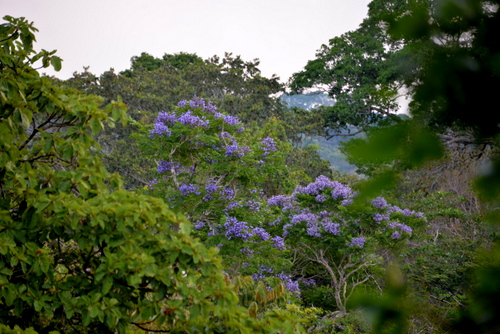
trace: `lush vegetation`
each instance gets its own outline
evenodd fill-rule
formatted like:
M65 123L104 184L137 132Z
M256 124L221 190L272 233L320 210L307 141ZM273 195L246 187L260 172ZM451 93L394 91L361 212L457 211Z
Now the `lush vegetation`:
M230 54L205 60L192 53L166 54L160 59L145 53L132 58L131 68L118 74L110 70L97 77L86 69L65 81L39 75L35 66L61 68L61 60L53 52L33 50L36 28L23 18L4 17L0 34L0 333L142 333L497 333L500 329L499 294L500 250L497 239L500 168L497 114L492 110L494 94L500 87L500 51L495 39L500 20L499 2L474 0L372 1L360 29L333 38L284 86L277 77L261 77L257 60L248 62ZM319 157L318 145L306 145L311 138L344 138L341 148L358 174L341 173ZM303 92L314 88L327 93L336 102L310 110L284 104L277 94ZM411 97L411 117L396 116L398 93Z

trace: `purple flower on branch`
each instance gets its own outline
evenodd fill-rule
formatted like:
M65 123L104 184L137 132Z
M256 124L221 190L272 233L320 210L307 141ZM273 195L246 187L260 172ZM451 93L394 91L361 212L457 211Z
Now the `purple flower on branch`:
M227 239L231 239L233 237L239 237L243 239L244 240L246 240L253 236L253 233L251 227L247 225L247 222L242 221L238 221L236 218L232 217L227 217L226 224L225 222L224 226L226 230L226 234L225 234Z
M159 112L157 118L157 122L159 122L166 123L171 125L175 123L178 119L176 114L171 112Z
M388 215L384 215L379 213L375 213L373 217L373 220L378 223L380 223L380 222L385 220L388 221L390 219Z
M264 151L263 156L269 155L268 154L269 152L276 151L276 146L273 138L269 137L267 137L262 140L262 146L259 147Z
M200 195L200 193L198 190L198 186L194 184L181 184L179 188L179 191L185 196L193 193L197 195Z
M337 199L341 198L343 199L347 199L351 196L352 192L351 188L342 184L338 182L337 181L334 189L331 193L333 199ZM343 204L342 204L342 205L346 206Z
M258 227L253 229L253 234L259 237L264 241L268 240L270 237L269 233L264 229L260 227Z
M154 125L154 129L150 131L150 138L152 138L155 136L153 135L162 136L171 136L171 132L168 127L164 123L160 122L156 122Z
M240 124L240 122L238 118L234 116L228 115L222 115L222 117L225 123L229 125L236 125Z
M381 209L383 209L387 207L387 201L382 197L378 197L374 199L373 199L371 203L374 207Z
M390 222L388 225L389 228L395 229L399 229L401 232L406 233L411 235L412 231L412 228L409 226L405 224L398 222Z
M273 241L274 248L275 247L279 249L283 249L287 248L285 246L284 240L283 238L279 236L274 236L276 237L271 238L271 241Z
M180 164L176 162L170 162L162 159L162 160L159 161L157 169L158 173L162 173L171 172L175 172L180 168Z
M363 237L355 237L357 238L353 238L349 244L346 246L351 247L363 248L366 241L367 240Z
M396 231L392 233L391 236L392 239L399 239L400 237L400 233L397 231Z

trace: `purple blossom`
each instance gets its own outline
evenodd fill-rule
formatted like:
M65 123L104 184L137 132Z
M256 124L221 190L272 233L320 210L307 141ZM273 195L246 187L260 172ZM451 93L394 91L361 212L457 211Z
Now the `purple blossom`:
M276 237L271 238L271 241L273 241L274 248L275 247L279 249L283 249L287 248L285 246L284 240L283 238L279 236L274 236Z
M236 218L232 217L227 217L226 222L224 225L226 231L225 235L227 239L231 239L233 237L239 237L243 239L244 240L246 240L253 236L252 228L248 226L247 222L242 221L238 221Z
M397 206L393 206L389 205L387 208L387 213L392 214L390 213L398 212L402 212L403 210Z
M250 210L254 211L255 212L260 210L260 207L261 203L253 200L248 200L245 204L246 206L250 208Z
M400 224L399 228L402 232L410 234L412 233L412 228L409 226L404 224Z
M254 251L250 249L246 248L242 248L241 250L240 248L240 252L244 254L249 256L253 255Z
M231 203L230 201L224 210L224 212L227 212L236 208L241 207L240 203L236 201L231 201Z
M181 184L179 188L179 191L185 196L193 193L197 195L200 195L200 193L198 190L198 186L194 184Z
M398 222L390 222L388 225L389 228L395 229L399 229L401 232L406 233L411 235L412 231L412 228L409 226L405 224Z
M258 227L253 229L253 234L259 237L264 241L268 240L270 237L269 233L264 229L260 227Z
M274 139L270 137L267 137L262 140L262 146L259 147L264 151L263 156L269 155L268 154L269 152L276 151L276 147Z
M353 200L352 198L348 198L344 200L341 203L342 206L348 206L352 204L353 204Z
M154 137L154 135L163 136L170 136L171 134L171 132L168 127L164 123L160 122L156 122L154 125L154 129L150 131L150 138Z
M236 125L240 124L240 122L238 118L234 116L228 115L223 115L223 119L226 124L231 125Z
M289 229L294 225L290 224L285 224L283 227L283 237L286 237L289 233Z
M280 279L288 291L294 293L298 296L300 296L300 290L299 286L298 281L292 281L291 276L283 273L279 274L275 276Z
M308 212L302 212L302 213L295 215L292 216L291 219L292 224L295 224L306 221L306 233L311 236L318 237L322 236L321 235L320 227L318 223L318 216L312 213Z
M186 106L187 105L192 108L200 108L212 114L215 114L216 110L217 109L215 105L213 105L211 101L207 101L203 99L196 96L194 96L192 100L188 101L183 101L179 102L178 106L182 108Z
M340 224L338 223L334 223L329 219L323 219L322 222L322 226L325 232L335 235L339 235L340 233Z
M340 183L335 181L331 181L328 177L321 175L316 178L315 182L311 183L304 187L303 186L299 186L295 189L295 193L298 193L312 195L318 195L320 191L326 188L334 188L338 183L340 186Z
M347 245L349 247L354 247L363 248L366 240L364 237L355 237L357 238L354 238L350 241L352 242Z
M159 161L157 169L158 173L172 172L172 169L175 173L180 167L180 164L176 162L170 162L162 159L162 160Z
M371 203L374 207L381 209L383 209L387 207L387 201L382 197L378 197L374 199L373 199Z
M344 199L348 199L352 193L352 192L351 188L338 182L337 181L334 189L331 193L333 199L337 199L341 198ZM342 204L342 205L346 206L343 204Z
M210 230L207 234L207 236L213 236L218 234L221 233L222 229L222 226L220 225L209 225L210 229Z
M209 182L205 187L207 194L211 194L217 191L220 187L214 182Z
M251 275L253 276L252 277L254 281L260 281L266 278L266 276L264 274L260 273L255 273Z
M326 210L323 210L319 212L318 215L320 218L324 218L331 215L331 213L330 212Z
M234 156L240 158L238 157L242 157L246 154L243 152L245 152L249 151L249 147L240 147L234 139L231 144L227 145L224 147L226 151L225 154L225 156Z
M388 221L390 219L388 215L381 214L379 213L375 213L373 217L373 220L378 223L380 223L380 222L385 220Z
M188 110L187 112L179 116L177 120L181 123L185 125L196 126L204 127L208 127L209 123L209 122L205 117L201 117L194 115L192 115L192 111Z
M307 278L309 279L304 279L301 281L303 285L309 286L316 285L316 281L312 278Z
M269 206L284 206L292 201L291 197L286 196L282 195L277 195L269 198L267 202Z
M235 138L229 133L225 131L223 131L217 136L220 138L228 138L232 140L235 140Z
M220 194L222 199L229 200L233 199L235 195L235 193L233 189L229 188L224 188L220 190L219 193Z
M197 230L200 230L206 226L206 223L202 221L198 221L194 224L194 228Z
M148 183L148 187L153 190L155 189L155 185L159 182L158 181L156 178L154 179L149 182Z
M309 224L316 224L318 221L318 216L315 215L315 214L308 212L305 212L292 216L291 221L294 224L299 223L303 221L307 222Z
M157 118L157 122L159 122L166 123L171 125L175 123L178 119L176 114L171 112L159 112Z
M394 239L399 239L400 237L400 233L398 231L394 231L391 235L391 238Z
M321 237L321 234L320 229L318 224L307 224L307 226L306 231L308 235L315 237Z
M414 213L410 210L408 209L404 209L401 211L404 216L409 216L413 214Z
M320 203L326 202L324 201L328 198L324 195L320 194L316 196L315 200Z

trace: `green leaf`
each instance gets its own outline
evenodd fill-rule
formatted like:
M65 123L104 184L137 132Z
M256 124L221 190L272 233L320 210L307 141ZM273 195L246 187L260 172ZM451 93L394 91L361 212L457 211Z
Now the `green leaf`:
M52 56L50 59L50 61L52 65L53 66L55 71L60 71L62 66L61 64L62 60L57 56Z
M192 231L192 227L191 223L187 222L182 222L179 224L180 230L181 232L186 235L190 235L191 231Z
M101 290L103 295L106 295L110 290L113 284L113 277L111 276L107 276L103 281L102 285L102 290Z
M96 135L103 129L103 125L100 120L96 118L92 118L90 122L90 126L92 130L92 134L95 135Z
M54 142L52 138L46 138L44 144L44 151L45 153L49 153L51 150L54 144Z

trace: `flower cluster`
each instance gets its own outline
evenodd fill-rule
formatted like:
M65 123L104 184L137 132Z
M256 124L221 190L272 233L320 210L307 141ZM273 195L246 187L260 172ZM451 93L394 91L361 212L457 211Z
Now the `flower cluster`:
M241 123L236 116L227 115L217 112L216 106L211 103L195 96L192 100L188 101L184 100L178 103L179 110L176 112L167 112L163 111L158 114L154 127L150 132L150 137L153 138L156 136L171 136L172 134L171 127L178 123L192 127L199 127L208 128L210 125L210 120L206 117L210 115L216 119L221 119L226 124L230 126L240 125ZM201 113L207 115L198 116L194 110ZM240 132L245 129L241 127L236 130L236 132Z
M375 198L371 203L372 210L367 205L366 209L372 211L375 207L376 211L372 216L372 220L366 218L366 213L360 212L358 207L349 207L349 202L357 195L347 186L324 176L318 176L315 181L305 186L300 186L296 188L291 196L276 195L268 199L268 204L271 208L275 207L279 213L279 217L268 226L281 226L283 230L282 236L286 241L292 237L303 242L305 236L317 239L320 243L324 240L336 240L347 247L353 249L363 249L371 239L369 234L378 232L389 232L389 238L393 240L411 236L412 228L403 222L407 216L410 222L412 217L421 218L423 214L391 205L382 197Z
M412 231L413 231L411 227L403 223L397 222L390 222L388 225L389 228L394 229L399 229L401 232L406 233L409 235L411 235Z
M352 238L351 242L346 246L350 247L354 247L363 248L366 241L365 237L361 236L362 237L358 237Z
M291 276L283 272L277 273L276 275L272 268L260 266L258 272L252 275L252 278L256 281L262 281L267 278L270 277L278 278L288 291L292 293L298 297L300 297L300 292L299 281L293 280Z
M199 195L201 194L198 190L199 187L195 184L182 184L179 186L179 190L182 194L182 195L186 196L190 194L194 194Z
M386 208L388 204L386 200L382 197L378 197L374 199L373 199L371 203L374 207L381 209L382 209Z
M238 237L246 240L253 236L252 228L248 224L248 223L243 221L239 221L233 217L227 217L224 227L226 230L225 236L229 240L234 237Z
M262 140L260 148L263 150L263 157L266 157L269 153L277 150L276 145L276 144L273 138L269 137L267 137Z
M299 282L297 281L292 280L291 276L283 273L280 273L275 276L278 278L282 281L283 284L289 292L293 293L298 297L300 297L300 293Z
M162 174L165 173L174 171L174 172L178 171L181 166L179 163L175 162L166 161L162 159L162 160L159 161L157 168L158 173Z
M267 202L269 206L276 206L281 207L284 212L294 210L296 205L298 204L292 197L288 196L280 195L275 195L277 196L270 197Z
M206 101L203 99L195 96L192 100L188 101L187 100L183 100L178 103L178 107L182 108L187 106L191 108L200 108L205 111L212 114L215 114L217 110L216 106L211 103L210 101Z
M246 151L247 152L250 150L248 146L240 147L239 144L235 141L237 140L233 140L228 144L224 146L225 151L225 155L226 157L233 156L240 158L244 156Z
M295 197L297 194L310 195L315 196L316 202L321 203L325 202L328 198L328 196L335 200L339 199L343 199L342 205L346 206L352 203L352 199L356 194L352 192L351 188L337 181L332 181L326 176L321 175L316 178L315 182L311 183L305 187L301 186L297 187L294 192Z
M157 121L154 125L154 129L150 131L150 136L151 138L155 136L153 135L162 136L169 136L172 134L168 127L164 123L160 122Z

